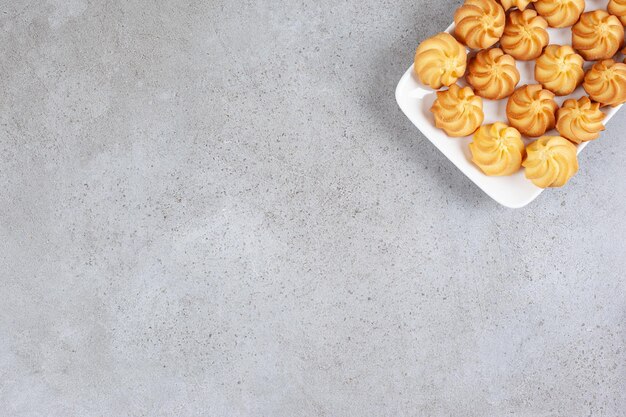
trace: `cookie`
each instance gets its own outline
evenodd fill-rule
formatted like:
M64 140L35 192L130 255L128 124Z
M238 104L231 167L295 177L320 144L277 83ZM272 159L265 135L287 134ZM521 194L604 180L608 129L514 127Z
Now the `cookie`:
M584 60L581 56L577 54L571 46L567 45L562 46L556 45L549 45L545 49L542 55L536 60L534 72L536 81L540 83L547 89L559 96L571 94L583 80L584 76L584 72L583 68Z
M469 146L472 156L472 160L487 176L503 176L512 174L520 170L525 151L525 145L521 138L520 132L516 129L500 122L481 126L473 135L473 140Z
M592 101L586 95L577 100L573 99L566 100L557 112L556 128L560 135L577 144L597 139L605 128L602 122L605 115L600 109L600 104Z
M456 11L454 16L455 26L455 35L464 44L473 49L482 49L490 47L495 44L499 40L503 33L505 24L505 13L501 6L493 0L466 0L464 4Z
M602 10L596 10L591 12L586 12L582 14L579 21L572 28L572 45L586 61L593 61L612 58L616 54L624 40L624 28L618 18Z
M536 0L500 0L500 2L505 11L506 11L516 6L519 10L523 10L522 11L526 9L530 3L534 3Z
M583 83L583 87L591 99L604 105L616 106L626 102L626 64L620 62L616 62L611 59L606 59L596 63L589 69L585 75Z
M470 61L468 65L468 72L466 76L466 81L471 85L474 90L475 94L488 99L498 100L510 96L513 92L520 79L520 74L515 63L515 59L498 48L493 48L481 51L473 58Z
M414 72L422 83L436 89L454 84L465 73L467 57L467 52L464 46L459 43L452 35L442 32L422 42L417 49L415 57Z
M610 0L607 7L608 12L613 15L617 17L624 26L626 26L626 0Z
M554 99L554 93L548 90L543 89L541 85L536 84L532 85L526 85L519 88L509 97L506 108L506 112L510 125L519 130L522 134L533 137L537 137L542 135L548 130L552 129L555 125L555 114L558 106Z
M585 0L539 0L534 3L534 7L538 14L544 18L550 27L559 28L568 27L573 25L577 22L585 7Z
M470 87L461 88L456 84L452 84L448 90L437 92L437 97L431 109L435 119L435 126L445 131L448 136L457 137L462 137L470 135L482 124L484 118L482 100L479 96L475 95Z
M527 155L522 165L525 169L525 176L529 179L537 186L541 188L556 187L560 187L566 184L578 170L577 149L575 145L563 137L557 136L543 136L527 146L526 151Z
M531 60L540 56L544 47L548 45L549 41L549 36L546 30L548 25L545 19L537 15L536 11L528 9L524 11L516 10L509 13L503 34L500 40L500 46L503 51L519 60Z

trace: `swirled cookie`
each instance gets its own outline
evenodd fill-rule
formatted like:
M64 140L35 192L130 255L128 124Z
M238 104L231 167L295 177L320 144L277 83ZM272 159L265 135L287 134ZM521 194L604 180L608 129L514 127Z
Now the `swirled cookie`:
M469 62L466 80L473 88L476 94L482 97L495 100L507 97L512 94L520 79L520 74L517 68L513 57L504 53L500 48L493 48L481 51Z
M470 48L477 49L482 49L487 48L495 44L500 38L504 30L505 20L505 13L501 6L493 0L466 0L464 4L456 11L454 16L455 26L455 33L458 39Z
M584 77L583 86L584 90L588 93L591 99L604 105L615 106L626 102L626 64L613 61L612 59L607 59L595 63L587 72Z
M572 28L572 46L582 55L585 60L592 61L611 58L616 54L624 40L624 28L618 18L602 10L596 10L591 12L586 12L581 15L580 19Z
M534 7L538 14L544 18L548 23L550 27L560 28L574 25L578 20L585 7L585 0L538 0L534 3Z
M513 7L517 7L520 10L525 10L528 5L537 1L538 0L500 0L500 2L505 11L508 10Z
M576 53L572 47L567 45L562 46L554 45L549 45L545 49L542 55L536 60L534 73L536 81L542 84L547 89L560 96L572 93L582 81L584 76L584 72L583 67L584 61L582 57Z
M526 148L527 156L522 164L525 168L525 176L529 179L537 186L543 188L563 186L578 170L577 149L575 145L563 137L557 136L543 136L532 143Z
M519 88L509 97L506 108L506 112L510 125L517 129L523 134L533 137L541 136L548 130L552 129L555 125L555 113L558 108L557 104L554 100L554 94L548 90L543 89L541 85L536 84L532 85L526 85Z
M580 143L597 139L605 128L602 122L605 115L600 109L600 104L596 102L592 102L587 96L583 96L579 100L571 99L566 100L558 111L557 114L556 128L560 135L578 144Z
M520 134L516 129L500 122L481 126L473 135L473 140L469 145L472 156L472 160L486 175L493 176L501 176L510 175L516 172L520 169L525 150L525 146Z
M546 30L548 26L547 22L533 10L529 9L524 11L514 10L508 16L503 35L500 40L500 47L507 53L520 60L531 60L537 58L541 53L543 49L549 42L549 36Z
M422 83L427 85L434 89L438 89L445 85L448 86L456 82L456 80L464 75L466 67L467 53L465 47L458 42L452 35L442 32L422 42L417 49L415 57L414 71Z
M437 97L431 109L435 119L435 126L445 131L447 135L455 137L461 137L470 135L481 125L484 118L482 106L482 99L474 94L470 87L461 88L456 84L452 84L448 90L437 92Z
M626 0L610 0L607 7L608 12L613 15L617 17L624 26L626 26Z

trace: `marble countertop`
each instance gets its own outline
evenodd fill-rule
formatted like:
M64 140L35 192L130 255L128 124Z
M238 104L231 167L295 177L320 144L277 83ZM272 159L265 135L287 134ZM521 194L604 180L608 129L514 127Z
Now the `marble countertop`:
M566 188L547 191L523 210L504 209L481 192L414 128L394 103L394 86L411 62L418 41L447 27L460 1L242 1L210 0L158 1L20 0L0 3L0 290L0 410L11 416L307 416L417 416L616 417L626 411L626 221L626 112L613 117L604 134L581 154L579 173Z

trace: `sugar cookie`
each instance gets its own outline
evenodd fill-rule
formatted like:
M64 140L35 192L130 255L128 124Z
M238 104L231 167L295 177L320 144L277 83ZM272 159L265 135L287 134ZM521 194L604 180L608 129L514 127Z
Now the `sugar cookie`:
M612 58L618 51L624 40L624 28L618 18L602 10L596 10L591 12L586 12L581 15L580 19L572 28L572 46L582 55L585 60L593 61Z
M539 0L534 3L534 7L538 14L544 18L550 27L560 28L574 25L578 20L585 7L585 0Z
M479 52L475 57L470 60L468 67L468 73L466 77L467 82L472 86L476 94L482 97L495 100L510 96L512 94L520 79L520 74L515 63L515 59L498 48L484 50Z
M543 89L541 85L536 84L534 85L526 85L519 88L509 97L506 108L506 112L510 125L519 130L522 134L533 137L537 137L542 135L548 130L552 129L555 125L555 113L558 108L557 104L554 100L554 94L548 90Z
M482 124L484 117L482 105L482 99L474 93L470 87L461 88L456 84L452 84L448 90L437 92L437 97L431 109L435 119L435 126L445 131L447 135L455 137L461 137L470 135Z
M543 136L532 143L526 148L527 156L522 164L525 169L525 176L529 179L537 186L543 188L563 186L578 170L577 150L576 146L566 139L559 136Z
M584 60L581 56L577 54L571 46L567 45L562 46L554 45L549 45L545 49L542 55L536 60L534 73L536 81L542 84L547 89L560 96L571 94L583 80L584 74L583 66Z
M467 53L465 47L458 42L452 35L442 32L422 42L417 49L415 57L414 71L422 83L436 89L453 84L456 80L464 75L466 67Z
M537 12L531 9L524 10L526 11L515 10L510 13L507 19L503 35L500 40L500 47L507 53L520 60L531 60L536 58L541 55L543 49L549 42L549 36L546 30L548 25L545 19L537 15Z
M505 13L501 6L493 0L466 0L464 4L456 11L454 16L455 26L455 34L459 40L469 47L475 49L482 49L490 47L495 44L499 40L503 33L505 24Z
M587 96L583 96L579 100L571 99L566 100L557 112L556 128L560 135L577 144L597 139L601 133L605 128L602 122L605 115L600 109L600 104L596 102L592 102Z
M592 67L585 75L583 83L583 88L589 95L591 99L604 105L615 106L626 102L626 64L620 62L616 62L611 59L607 59L595 63Z
M516 129L500 122L481 126L473 135L473 140L469 146L472 156L472 160L486 175L493 176L501 176L510 175L518 171L521 167L522 160L525 153L525 146L520 134Z

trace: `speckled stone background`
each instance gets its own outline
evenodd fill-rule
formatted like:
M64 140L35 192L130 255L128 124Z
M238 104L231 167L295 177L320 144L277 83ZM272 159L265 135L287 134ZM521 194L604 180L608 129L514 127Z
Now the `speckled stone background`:
M175 1L1 0L0 9L0 416L25 416L265 416L276 417L343 416L620 417L626 415L626 136L626 111L614 117L603 137L582 153L580 174L564 189L546 192L526 209L510 210L496 205L441 155L405 118L395 104L393 88L410 63L418 41L448 26L458 1L279 1L189 0Z

